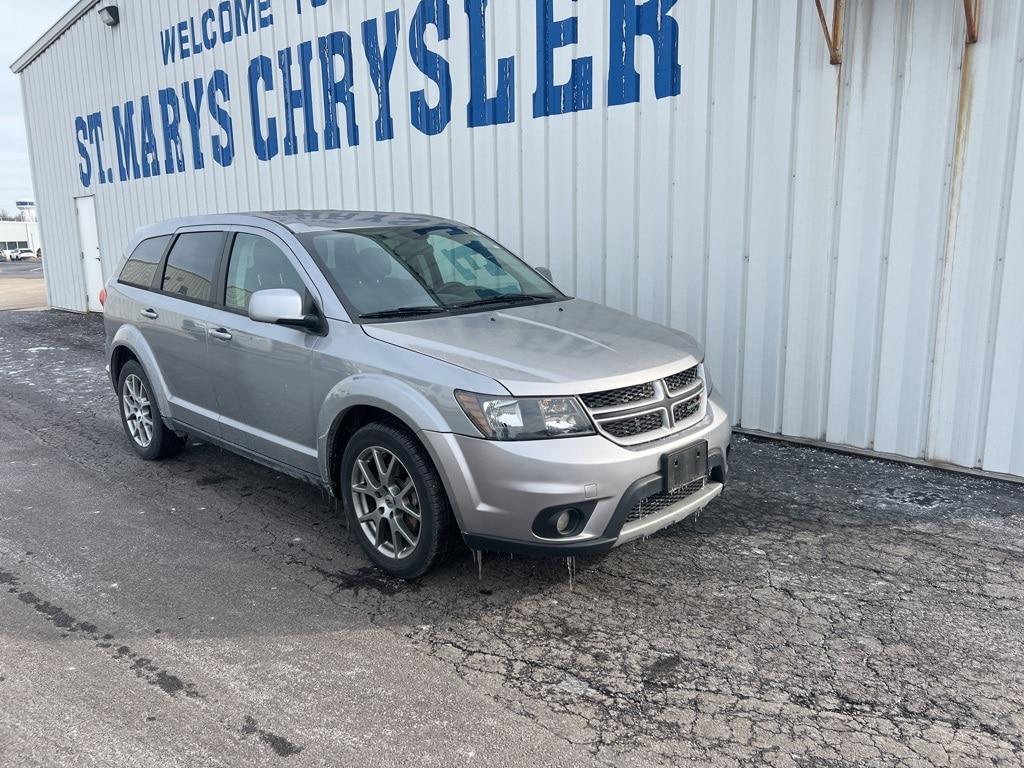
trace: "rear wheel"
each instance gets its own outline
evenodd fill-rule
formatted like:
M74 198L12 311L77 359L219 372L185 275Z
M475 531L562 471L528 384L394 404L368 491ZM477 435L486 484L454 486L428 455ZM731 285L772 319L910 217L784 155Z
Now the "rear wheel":
M186 439L177 435L164 424L148 378L138 362L131 360L125 364L120 373L118 389L121 418L124 430L137 454L145 460L156 460L170 457L180 452L185 445Z
M398 578L413 579L425 574L447 554L451 521L450 506L438 474L425 450L407 429L388 423L374 423L363 427L350 439L343 455L340 478L346 513L358 540L367 555L379 568Z

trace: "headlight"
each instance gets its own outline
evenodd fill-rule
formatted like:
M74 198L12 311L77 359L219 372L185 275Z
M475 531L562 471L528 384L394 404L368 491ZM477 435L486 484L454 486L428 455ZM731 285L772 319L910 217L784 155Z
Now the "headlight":
M489 439L506 441L527 440L594 434L593 426L577 400L573 398L523 398L501 397L456 391L455 395L467 415L483 436Z

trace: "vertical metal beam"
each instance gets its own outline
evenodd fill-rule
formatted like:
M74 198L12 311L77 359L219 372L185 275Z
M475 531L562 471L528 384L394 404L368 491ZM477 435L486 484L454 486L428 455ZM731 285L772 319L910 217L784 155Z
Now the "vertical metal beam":
M834 0L833 11L832 40L832 48L830 52L830 63L834 65L842 64L844 24L845 0Z
M963 0L966 25L966 44L970 45L976 43L978 39L978 26L980 6L980 0Z
M824 10L822 6L822 0L814 0L829 52L831 64L836 65L842 64L843 22L845 0L833 0L833 14L831 30L825 16ZM965 0L966 4L972 0Z

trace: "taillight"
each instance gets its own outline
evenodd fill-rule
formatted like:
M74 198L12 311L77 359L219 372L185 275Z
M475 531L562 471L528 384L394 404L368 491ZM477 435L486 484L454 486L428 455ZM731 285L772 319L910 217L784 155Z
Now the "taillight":
M107 292L105 288L102 288L99 294L99 299L101 306L105 306L107 298Z

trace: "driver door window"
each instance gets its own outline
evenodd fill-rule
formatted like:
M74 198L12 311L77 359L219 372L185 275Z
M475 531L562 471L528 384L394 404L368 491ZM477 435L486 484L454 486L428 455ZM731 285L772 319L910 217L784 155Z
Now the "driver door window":
M286 255L273 243L263 237L239 232L234 241L228 268L224 302L227 309L242 313L247 313L252 294L259 290L289 288L298 292L308 307L309 296L305 285Z

